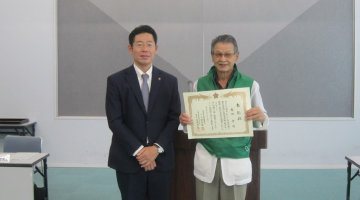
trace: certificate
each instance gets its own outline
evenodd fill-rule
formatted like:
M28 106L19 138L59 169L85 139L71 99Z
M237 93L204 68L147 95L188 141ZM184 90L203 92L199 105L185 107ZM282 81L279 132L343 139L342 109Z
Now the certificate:
M188 139L203 138L215 138L238 137L242 137L253 136L253 125L252 120L245 120L245 112L251 108L250 93L250 89L248 88L239 88L218 90L198 92L191 92L183 93L186 113L189 115L193 123L187 125L188 135Z

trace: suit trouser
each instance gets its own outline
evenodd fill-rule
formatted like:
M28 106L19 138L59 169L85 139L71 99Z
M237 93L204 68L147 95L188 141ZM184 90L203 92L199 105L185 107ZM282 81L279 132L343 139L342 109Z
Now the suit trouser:
M170 195L170 185L172 173L172 170L165 172L157 172L156 170L152 170L147 172L144 171L144 169L140 169L137 173L124 173L117 171L116 172L118 185L122 196L122 200L144 200L146 196L148 200L168 200Z
M219 194L220 192L221 200L245 200L247 185L238 185L228 186L224 183L221 170L221 164L220 159L218 159L214 177L213 181L211 183L207 183L200 180L196 178L196 199L199 200L218 200L219 198Z

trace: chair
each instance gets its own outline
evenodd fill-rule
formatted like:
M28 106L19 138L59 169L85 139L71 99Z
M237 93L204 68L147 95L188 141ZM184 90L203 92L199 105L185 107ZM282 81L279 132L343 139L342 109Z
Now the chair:
M17 136L7 135L4 140L4 152L36 152L41 153L42 142L42 138L41 137L25 136Z
M42 139L41 137L29 136L17 136L7 135L4 139L4 147L3 151L8 153L13 152L11 153L24 152L34 152L41 153L42 143ZM34 169L35 173L38 172L44 177L43 171L41 171L36 165Z
M7 135L4 139L4 147L3 151L6 152L10 153L25 152L32 152L41 153L42 149L42 139L41 137L29 136L17 136ZM40 198L43 199L48 199L47 178L47 170L46 159L41 162L41 171L35 164L34 169L34 174L38 172L43 178L44 183L44 187L42 188L37 188L36 184L34 184L34 198L36 199Z

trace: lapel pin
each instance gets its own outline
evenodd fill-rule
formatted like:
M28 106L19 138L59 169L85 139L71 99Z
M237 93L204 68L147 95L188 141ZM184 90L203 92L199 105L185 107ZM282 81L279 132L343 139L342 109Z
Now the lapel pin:
M159 76L158 80L160 81L161 79Z

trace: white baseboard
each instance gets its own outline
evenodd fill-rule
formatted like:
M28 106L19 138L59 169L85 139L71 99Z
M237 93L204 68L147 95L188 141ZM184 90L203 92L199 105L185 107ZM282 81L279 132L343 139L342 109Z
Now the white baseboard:
M347 165L261 165L261 169L346 169L347 167ZM75 163L48 163L48 167L52 167L67 168L65 167L74 168L110 168L106 165L108 164L93 164ZM353 169L357 169L358 168L353 165L352 167Z
M347 165L261 165L261 169L346 169L347 167ZM356 167L353 166L354 170Z
M65 167L74 168L110 168L106 165L108 164L92 164L76 163L47 163L48 167L52 167L67 168Z

